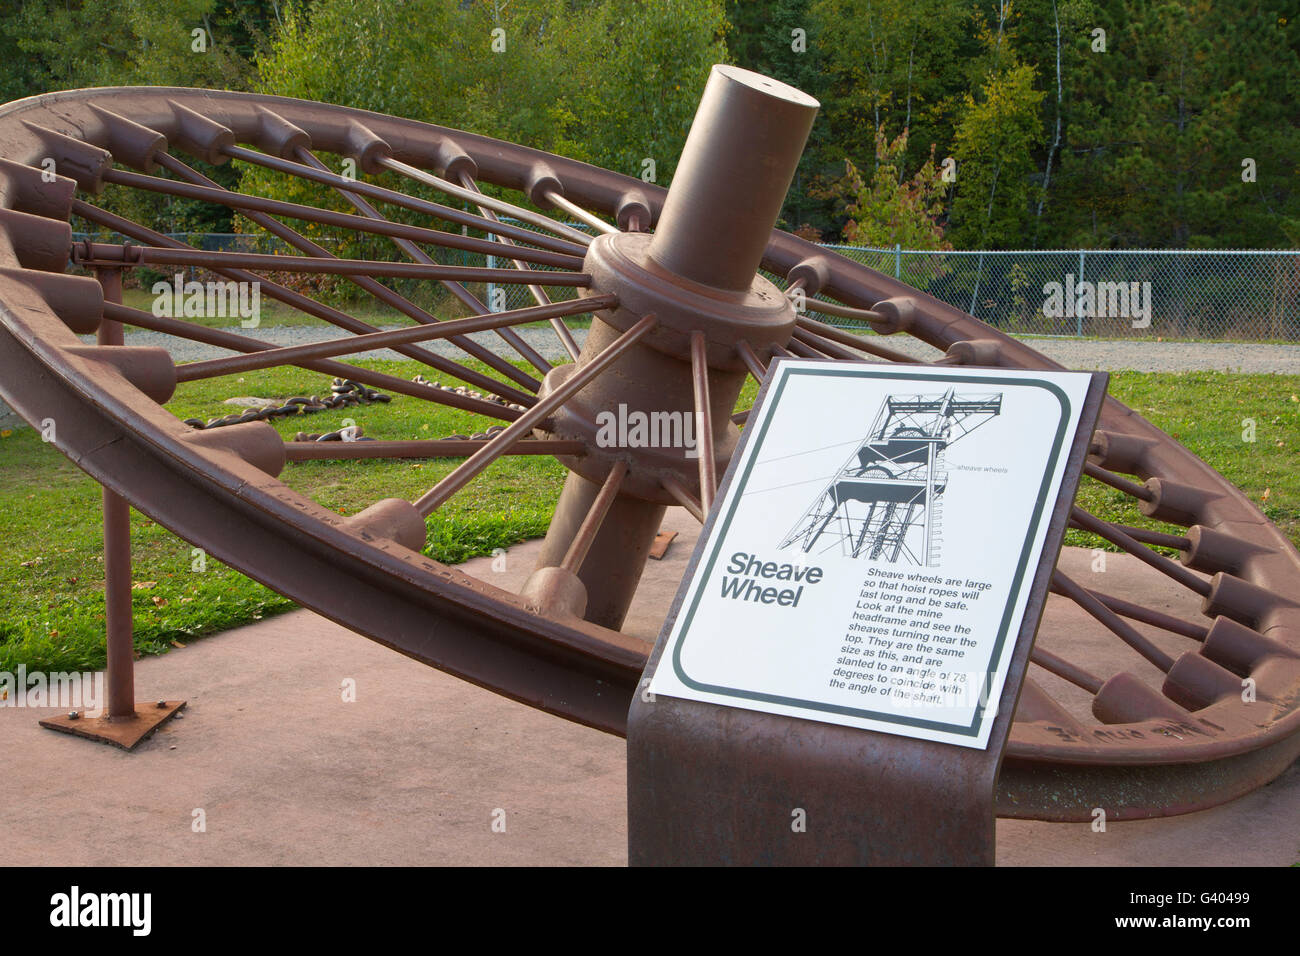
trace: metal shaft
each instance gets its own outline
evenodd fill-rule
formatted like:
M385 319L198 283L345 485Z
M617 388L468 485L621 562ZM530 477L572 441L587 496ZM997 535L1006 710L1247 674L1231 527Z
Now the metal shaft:
M648 251L652 260L684 279L724 290L748 291L755 278L819 106L815 99L779 81L733 66L715 65L704 92ZM693 417L699 411L716 420L717 428L702 428L697 438L712 438L726 423L745 373L718 373L704 365L703 352L684 364L641 344L624 359L622 368L596 382L585 394L594 407L612 409L624 402L633 409L678 410ZM619 493L596 534L589 553L578 572L588 594L585 619L616 629L622 625L665 508ZM600 486L571 473L559 500L538 567L559 566L594 502ZM577 363L581 368L616 331L596 320ZM713 484L713 448L701 447L701 474L705 484ZM700 398L716 408L696 409ZM706 502L713 496L711 486L702 495Z
M769 242L819 106L816 99L777 80L733 66L715 65L702 96L649 249L653 260L682 277L726 290L748 290Z

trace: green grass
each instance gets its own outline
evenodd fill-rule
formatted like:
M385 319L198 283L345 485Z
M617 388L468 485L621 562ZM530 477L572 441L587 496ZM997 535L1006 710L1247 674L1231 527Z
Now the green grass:
M0 671L20 665L51 670L90 669L104 664L100 488L31 429L21 429L0 439L0 600ZM1300 376L1249 376L1199 372L1179 375L1120 373L1111 376L1111 393L1187 445L1242 489L1295 542L1300 542L1300 471L1293 467L1300 440ZM133 592L136 647L141 654L157 654L198 637L287 610L293 603L210 558L202 572L191 570L191 545L132 511L133 580L143 585ZM543 534L566 472L548 457L522 457L499 460L430 519L427 554L453 564ZM305 462L287 466L281 480L332 510L351 515L381 497L417 497L458 464L458 460ZM281 435L335 430L352 418L369 437L388 439L435 438L482 429L485 419L397 395L392 402L276 421ZM168 409L180 417L212 418L232 411L222 400L239 394L271 398L328 393L328 377L291 368L181 385ZM1162 528L1139 517L1124 495L1085 480L1079 502L1104 518ZM408 379L421 369L415 363L370 361L363 365ZM1104 546L1087 535L1071 531L1066 543L1089 547ZM1245 418L1256 420L1255 442L1242 441ZM743 400L751 399L755 389L751 380Z
M0 440L0 502L7 519L0 528L0 670L11 670L21 662L34 669L86 669L103 665L102 537L99 487L31 429L21 429ZM179 643L293 608L293 603L209 557L204 572L191 571L191 546L132 510L133 580L151 586L133 591L136 649L143 654L161 653ZM546 457L525 456L501 459L429 520L429 555L452 564L543 534L565 473L561 465ZM281 477L287 484L341 514L353 514L382 497L417 497L458 464L459 458L417 461L304 462L287 466ZM276 420L275 428L288 439L297 431L323 432L339 429L350 417L372 438L435 438L482 429L484 418L397 395L393 402ZM329 377L293 369L274 369L246 377L207 380L181 385L168 408L179 417L211 418L233 411L222 400L241 395L274 398L329 393ZM422 368L414 363L370 361L360 364L408 379Z
M1300 471L1294 466L1300 447L1300 375L1245 375L1203 371L1172 374L1127 372L1111 373L1110 393L1197 454L1244 493L1294 543L1300 546ZM1135 526L1180 533L1181 529L1142 518L1123 493L1087 479L1081 485L1078 503L1096 515ZM1117 550L1092 536L1070 530L1065 544ZM1245 440L1246 419L1254 420L1254 441Z

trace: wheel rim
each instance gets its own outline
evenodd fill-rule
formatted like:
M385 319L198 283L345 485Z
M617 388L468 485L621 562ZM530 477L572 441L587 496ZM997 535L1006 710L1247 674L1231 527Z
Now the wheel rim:
M525 703L618 734L649 650L644 641L563 612L565 579L543 581L520 597L418 554L408 510L389 502L347 520L298 494L274 477L286 453L256 429L191 430L156 402L167 376L158 357L137 356L127 369L76 338L106 316L133 317L104 304L94 281L61 274L73 250L69 220L74 213L113 226L161 256L173 255L148 227L95 213L89 199L105 189L145 189L160 166L196 198L247 202L213 194L182 156L216 162L236 157L320 182L345 158L356 164L358 182L384 168L451 181L450 196L478 206L477 182L521 193L602 230L636 233L660 222L666 191L609 171L484 137L357 110L284 98L165 88L70 91L24 100L0 109L5 247L0 244L0 357L4 398L29 421L58 420L57 446L83 469L161 524L225 562L321 614L410 656ZM1285 537L1220 475L1121 403L1107 399L1086 475L1130 497L1138 511L1171 526L1161 533L1115 525L1075 510L1076 527L1101 535L1203 600L1200 618L1175 618L1109 598L1059 574L1053 588L1165 677L1087 673L1041 643L1013 724L1001 776L999 810L1002 815L1080 820L1100 805L1121 819L1197 809L1239 795L1277 776L1300 752L1300 606L1300 559ZM810 311L867 320L876 330L907 334L943 352L941 363L1061 368L1025 345L908 286L786 233L770 234L762 267L811 299ZM667 480L663 464L632 455L616 481L613 455L569 519L568 540L577 536L586 515L618 508L605 485L648 506L616 520L651 526L669 500L707 511L707 486ZM771 354L908 361L906 354L803 317L785 340L745 340L724 363L713 352L697 358L710 373L760 368ZM593 260L573 231L551 226L552 235L497 248L497 254L584 275ZM599 454L564 429L536 434L575 474ZM1043 688L1065 681L1092 698L1092 723L1071 712ZM192 261L211 269L259 274L260 261L200 254ZM538 402L522 378L496 369L503 396ZM141 253L86 247L76 253L84 263ZM459 402L509 427L522 413ZM629 334L596 316L591 328L614 342ZM1181 653L1150 639L1151 627L1185 641ZM536 272L539 288L557 290L564 279ZM422 233L384 234L411 244L434 242ZM349 194L375 209L387 196ZM41 177L45 158L54 158L58 178ZM1242 701L1242 681L1252 679L1255 702ZM474 211L469 216L484 232L492 217ZM731 451L718 433L719 469ZM646 474L658 478L656 494L646 492ZM227 346L235 340L194 331ZM1175 562L1154 549L1177 550Z

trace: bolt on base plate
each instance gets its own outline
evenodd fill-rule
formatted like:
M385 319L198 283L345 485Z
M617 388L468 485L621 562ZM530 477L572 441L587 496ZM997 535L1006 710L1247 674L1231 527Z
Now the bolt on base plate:
M136 714L129 717L73 717L69 714L40 720L39 725L45 728L82 737L99 742L111 744L130 751L183 708L188 701L174 701L136 702Z

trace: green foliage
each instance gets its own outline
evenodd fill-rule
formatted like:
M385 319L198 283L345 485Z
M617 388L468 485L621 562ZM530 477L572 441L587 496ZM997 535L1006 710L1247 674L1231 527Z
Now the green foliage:
M137 0L24 0L14 11L0 17L0 49L8 48L19 56L4 74L6 91L18 96L78 86L160 85L245 89L253 74L253 60L275 21L275 3L256 0L170 0L166 4ZM20 83L29 87L20 93L12 89Z
M962 160L939 224L956 247L1289 247L1300 241L1300 16L1248 4L1226 15L1209 0L629 0L175 0L24 0L0 11L0 100L79 86L149 84L247 89L340 103L483 133L640 177L651 159L658 184L669 183L710 64L726 60L777 77L818 97L823 107L784 207L781 226L826 239L845 237L861 223L816 184L842 175L848 160L870 185L878 182L878 137L891 144L906 129L906 147L893 166L900 185L928 161ZM231 231L237 220L210 205L107 191L110 209L173 230ZM338 203L324 192L246 172L245 184L304 201ZM242 171L231 165L202 171L231 187Z
M258 65L260 91L321 100L428 121L567 155L638 177L645 158L655 159L657 180L663 184L672 173L711 64L727 58L722 38L725 26L720 0L673 0L649 5L630 0L549 0L495 5L454 0L413 0L400 6L357 0L318 0L309 7L290 7L269 56Z
M875 170L870 183L865 182L851 160L845 160L846 176L826 192L843 199L848 219L843 228L844 237L851 243L878 248L899 245L909 249L938 250L952 248L945 240L939 220L943 211L945 189L934 164L933 152L910 180L903 181L900 167L906 150L908 134L905 129L892 143L887 141L882 130L877 133Z
M1300 211L1296 159L1300 146L1297 116L1300 70L1296 33L1285 17L1258 9L1236 9L1229 18L1205 0L1169 0L1143 4L1113 1L1102 4L1107 35L1106 53L1088 52L1087 67L1079 71L1070 119L1071 149L1064 153L1055 219L1070 242L1099 246L1277 247L1296 243ZM1249 157L1256 162L1257 182L1244 183L1242 161Z
M553 114L558 121L554 151L640 179L647 159L654 162L656 183L668 185L712 65L728 59L722 36L726 26L721 3L714 0L662 0L651 5L634 0L603 0L586 5L556 36L558 59L555 91L562 91Z
M961 248L1006 248L1016 245L1029 215L1030 177L1035 168L1031 150L1044 138L1037 113L1044 94L1034 88L1034 70L1026 65L1015 65L989 73L978 99L968 94L963 98L963 112L957 127L954 148L957 164L957 187L952 214L953 239Z

